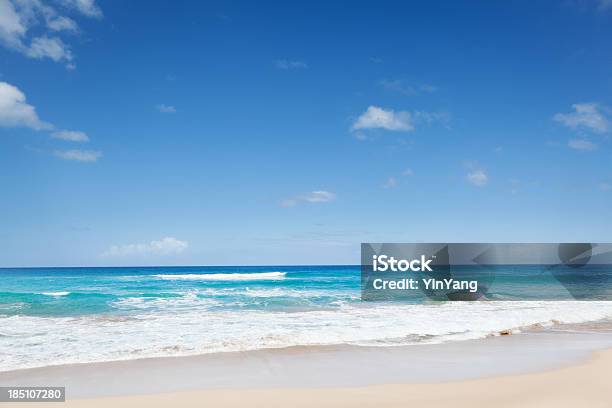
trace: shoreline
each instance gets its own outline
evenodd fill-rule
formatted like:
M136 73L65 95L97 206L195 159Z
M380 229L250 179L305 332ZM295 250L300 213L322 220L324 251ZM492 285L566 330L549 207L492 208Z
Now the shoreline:
M541 329L512 335L443 343L390 347L335 346L299 347L209 354L180 357L166 357L33 368L0 373L0 386L40 386L45 385L66 386L67 399L101 398L188 392L192 390L249 389L322 389L383 386L387 384L442 384L521 375L556 370L581 364L595 352L612 348L612 332L595 327L579 327L575 330Z
M550 333L582 333L603 334L608 333L612 336L612 318L604 318L604 319L574 323L564 323L554 322L550 325L543 325L539 323L506 329L481 337L457 340L447 340L442 342L402 344L394 345L389 344L377 346L350 344L300 345L295 345L283 347L266 347L257 349L222 351L216 351L208 353L192 354L174 354L154 356L146 356L131 358L120 358L112 360L91 361L63 363L5 370L0 370L0 386L3 378L7 376L26 374L31 372L36 374L40 371L59 369L70 369L84 366L149 361L212 357L217 356L227 356L264 353L264 352L279 353L303 350L318 351L353 349L359 350L402 349L416 347L436 347L449 344L479 342L492 338L511 335L516 336L523 336L527 334Z

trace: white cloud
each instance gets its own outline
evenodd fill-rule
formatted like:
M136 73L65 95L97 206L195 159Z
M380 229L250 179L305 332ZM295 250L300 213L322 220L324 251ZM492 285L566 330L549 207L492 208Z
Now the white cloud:
M26 33L27 29L25 23L22 18L18 13L13 4L8 0L0 0L0 39L7 47L15 48L21 45L20 37Z
M47 22L47 27L53 31L63 31L74 32L78 31L78 26L76 22L70 18L63 16L60 16L49 19Z
M604 191L612 191L612 183L607 182L603 182L599 184L600 189Z
M585 139L572 139L568 141L568 146L573 149L577 150L586 151L592 151L597 149L597 145Z
M313 191L309 193L304 196L304 200L312 203L327 202L332 201L335 199L336 195L333 193L326 191L318 190L320 191Z
M404 170L402 173L403 176L413 176L414 174L413 170L408 168L409 169Z
M308 66L305 62L301 61L278 60L277 60L274 63L276 67L276 68L285 70L292 69L306 69L309 67Z
M27 103L25 94L16 87L5 82L0 82L0 127L26 127L35 130L39 130L52 131L51 138L67 141L78 142L86 142L90 140L85 132L70 130L58 130L50 123L42 121L37 115L35 107ZM73 150L61 151L54 152L57 157L67 160L73 160L87 162L95 162L103 154L99 151L91 151Z
M329 191L319 190L309 192L298 196L281 201L281 206L286 207L292 207L297 205L301 202L316 203L322 203L334 201L337 195Z
M49 58L56 62L66 61L70 61L73 59L71 51L63 41L56 37L38 37L33 39L31 45L26 51L26 55L36 59Z
M176 113L176 109L174 106L162 104L159 104L155 106L157 110L162 113Z
M449 114L445 112L434 112L416 111L412 112L406 111L396 111L375 106L369 106L367 110L356 119L350 129L354 136L360 140L367 140L368 136L363 131L371 129L383 129L391 131L398 131L409 132L414 130L416 124L424 124L429 125L438 122L448 128Z
M93 151L73 149L74 150L68 150L56 151L55 154L58 157L65 160L69 160L83 162L95 162L102 156L102 152L98 151Z
M466 177L467 181L473 185L478 187L482 187L486 185L487 184L489 179L488 176L484 170L478 169L474 169L470 171L469 171Z
M581 103L572 105L574 112L564 114L562 113L558 113L553 116L553 120L559 122L568 127L573 129L582 128L598 133L606 133L610 128L610 122L602 111L602 107L595 103Z
M78 32L78 25L72 18L59 14L57 9L38 0L0 0L0 44L8 48L21 53L31 58L40 59L48 58L56 62L66 62L68 67L74 67L73 56L69 46L55 34ZM83 14L90 17L102 17L101 11L92 0L64 0L63 4L68 7L79 11Z
M102 18L103 16L102 10L98 7L94 0L63 0L63 4L68 7L74 8L80 12L84 15L88 17L98 18Z
M374 106L369 106L367 110L356 119L351 128L352 131L363 129L374 129L379 128L392 131L410 131L414 130L411 113L406 111L400 111L396 112L392 110L386 110L382 108Z
M25 126L35 130L48 129L52 127L50 124L40 120L36 112L35 107L27 103L25 94L16 87L5 82L0 82L0 126L9 127Z
M188 248L189 244L187 241L183 241L173 237L165 237L159 240L155 240L148 243L139 243L123 245L114 245L101 255L104 257L124 257L137 256L141 257L152 256L168 256L181 254L183 252Z
M64 130L60 130L52 133L51 136L52 138L75 142L88 142L89 138L86 133L79 131Z
M387 179L387 180L383 185L383 187L389 189L389 188L393 188L397 186L397 181L395 177L392 176Z

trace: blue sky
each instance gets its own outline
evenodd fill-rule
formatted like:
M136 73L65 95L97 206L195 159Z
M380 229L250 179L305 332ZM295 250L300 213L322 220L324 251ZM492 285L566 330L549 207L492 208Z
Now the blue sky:
M0 266L291 264L359 263L359 242L515 242L612 241L612 47L612 2L606 0L554 2L331 2L146 2L63 0L44 3L32 0L0 0Z

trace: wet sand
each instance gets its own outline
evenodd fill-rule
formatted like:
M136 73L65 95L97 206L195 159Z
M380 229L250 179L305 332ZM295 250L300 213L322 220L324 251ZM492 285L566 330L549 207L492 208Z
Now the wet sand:
M490 404L497 406L565 406L570 400L581 406L612 406L612 396L608 388L612 367L612 342L611 332L577 331L542 330L523 334L441 344L397 347L302 347L182 357L174 357L48 367L0 373L0 385L41 386L45 385L66 386L67 406L81 407L116 406L167 406L172 402L184 406L317 406L404 406L408 403L460 406ZM37 404L18 403L20 407Z

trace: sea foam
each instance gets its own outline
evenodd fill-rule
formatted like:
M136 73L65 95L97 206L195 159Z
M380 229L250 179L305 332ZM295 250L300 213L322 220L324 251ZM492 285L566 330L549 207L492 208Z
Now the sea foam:
M41 294L46 296L59 297L66 296L70 294L70 292L66 291L58 291L56 292L42 292Z
M289 312L258 310L217 310L214 305L196 301L192 310L185 309L183 304L167 303L167 309L153 312L144 310L132 315L132 319L102 319L97 315L77 317L42 317L18 315L0 318L0 351L10 350L0 362L0 371L31 367L61 364L121 360L149 357L188 355L297 346L337 345L392 346L443 342L482 338L510 329L558 323L579 323L612 317L612 302L464 302L422 305L363 305L359 303L345 303L334 310L320 310ZM37 343L27 343L23 338L35 338Z
M285 278L286 272L261 272L259 273L224 273L202 274L159 274L153 275L153 277L165 280L206 280L210 281L214 280L221 281L239 281L262 280L281 280Z

